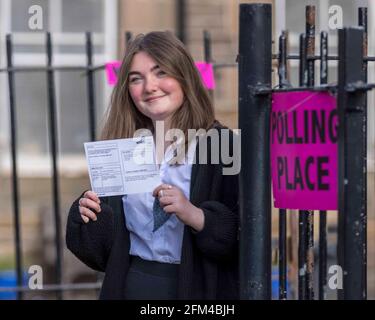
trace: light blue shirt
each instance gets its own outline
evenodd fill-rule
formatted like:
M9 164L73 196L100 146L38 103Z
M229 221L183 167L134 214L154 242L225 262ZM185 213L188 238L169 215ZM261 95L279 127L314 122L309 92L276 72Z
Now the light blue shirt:
M160 228L153 232L153 206L154 198L151 192L143 193L124 195L122 199L126 220L126 226L130 233L130 254L138 256L145 260L157 261L159 262L179 264L181 260L181 253L184 225L173 212L170 217ZM185 162L185 164L169 165L168 162L173 156L173 150L170 145L166 150L164 158L161 162L160 167L160 176L162 183L170 184L177 187L182 190L186 198L190 200L190 186L192 163L190 160ZM195 152L195 144L193 143L189 146L188 159L192 157Z

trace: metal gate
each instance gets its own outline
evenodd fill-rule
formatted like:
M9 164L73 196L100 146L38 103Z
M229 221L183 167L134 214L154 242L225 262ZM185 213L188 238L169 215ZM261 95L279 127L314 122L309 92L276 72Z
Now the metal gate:
M306 6L306 31L300 35L300 54L288 54L287 49L287 31L283 32L279 39L279 52L272 55L272 7L268 4L240 4L239 65L239 125L242 136L242 169L240 175L240 206L241 210L240 251L240 293L242 299L271 299L271 196L270 159L270 124L271 94L275 92L302 91L333 91L337 93L339 118L338 145L339 155L338 174L339 178L338 217L338 262L343 271L343 289L338 292L338 299L367 299L366 271L367 259L366 165L367 103L366 96L367 90L373 89L375 85L367 83L367 64L375 59L367 56L367 8L359 8L358 19L358 27L345 28L338 31L339 47L338 56L328 55L328 37L326 32L320 33L320 53L315 55L315 6ZM298 299L314 299L313 275L314 263L313 211L300 210L298 214L299 220L298 243ZM287 209L279 209L279 299L287 299L287 247L286 243L287 221ZM319 299L324 299L327 285L327 211L319 211ZM291 87L288 78L287 60L299 59L299 87ZM328 60L338 60L338 84L327 84L328 74ZM278 61L278 87L272 88L272 60ZM320 61L320 85L314 83L315 61Z

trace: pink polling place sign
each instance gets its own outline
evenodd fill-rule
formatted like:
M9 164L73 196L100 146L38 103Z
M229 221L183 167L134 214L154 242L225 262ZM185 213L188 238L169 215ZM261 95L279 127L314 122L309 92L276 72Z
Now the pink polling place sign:
M202 78L204 84L206 88L210 90L215 88L215 81L214 76L213 67L212 63L200 62L195 62L196 66L199 71ZM107 79L107 83L110 85L114 86L117 82L118 73L121 66L121 61L112 61L105 64L105 67Z
M326 92L301 91L297 92L274 93L272 97L271 128L271 168L274 204L275 208L310 210L337 210L338 204L338 177L337 173L338 159L337 141L338 137L338 116L335 97Z

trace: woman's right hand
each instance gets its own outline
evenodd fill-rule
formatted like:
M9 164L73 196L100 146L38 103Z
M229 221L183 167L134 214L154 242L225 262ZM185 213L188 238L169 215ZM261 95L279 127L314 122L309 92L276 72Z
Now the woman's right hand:
M94 221L98 220L97 219L97 213L101 213L100 200L96 193L90 190L84 193L82 198L79 199L79 211L84 222L88 223L90 219Z

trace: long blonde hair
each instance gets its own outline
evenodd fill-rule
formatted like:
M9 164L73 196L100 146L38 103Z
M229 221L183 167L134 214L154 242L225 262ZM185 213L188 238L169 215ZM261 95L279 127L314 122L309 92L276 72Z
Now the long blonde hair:
M100 138L102 140L125 138L129 138L133 137L135 131L139 129L149 129L152 133L154 130L152 120L141 113L136 107L129 93L129 73L132 60L135 54L141 51L145 52L152 57L162 70L179 82L184 94L184 101L182 105L174 114L171 121L171 128L177 128L183 131L185 135L185 141L188 142L187 129L209 129L214 124L215 120L214 109L210 98L206 89L203 84L197 69L191 56L184 47L183 43L179 40L170 32L152 32L145 34L140 34L131 41L123 59L118 76L118 81L112 93L110 105L105 114L104 123Z

